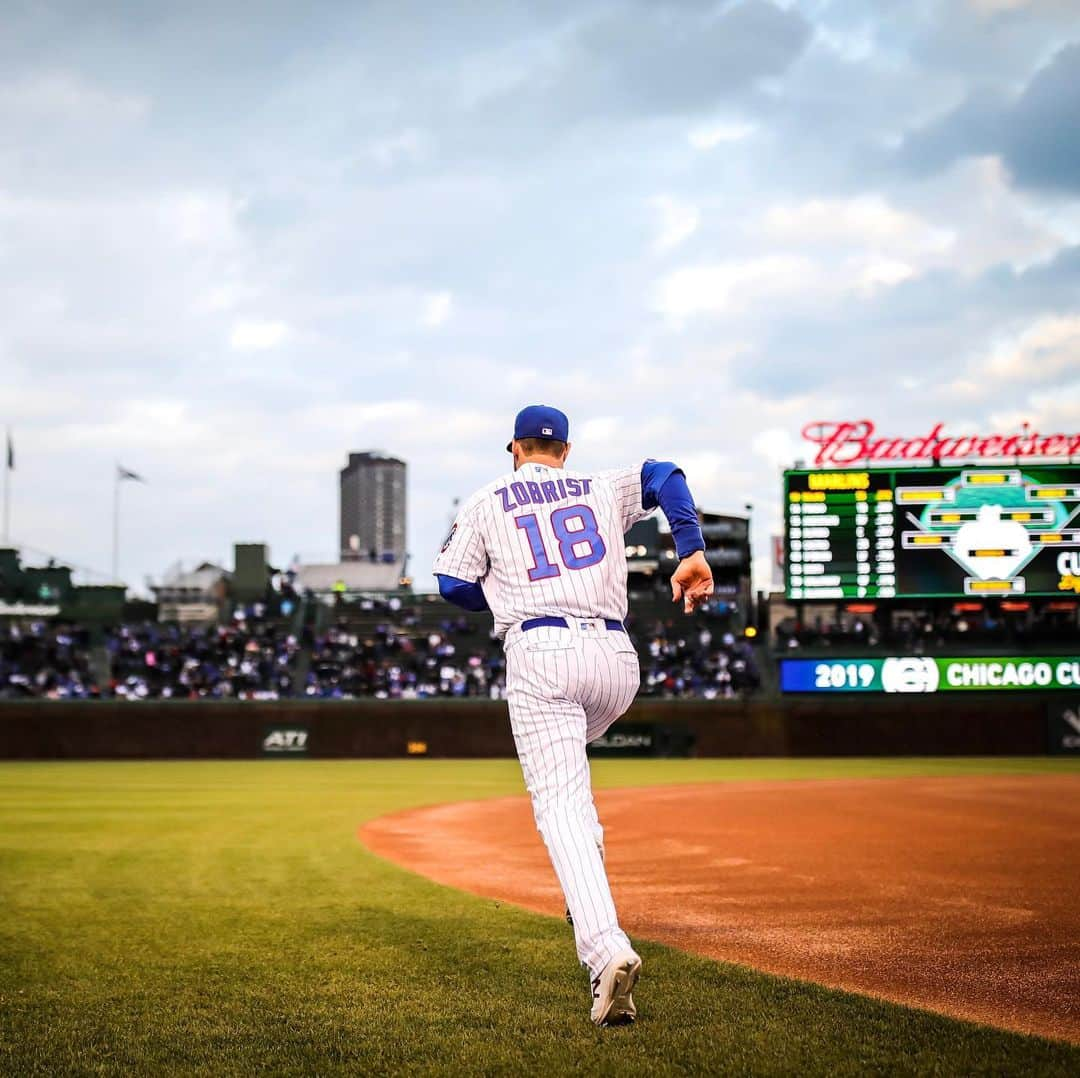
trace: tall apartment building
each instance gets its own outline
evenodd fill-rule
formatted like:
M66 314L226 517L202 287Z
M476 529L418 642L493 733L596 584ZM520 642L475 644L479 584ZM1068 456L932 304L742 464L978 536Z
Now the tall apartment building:
M405 555L406 529L406 462L377 451L350 452L347 465L340 471L340 551L342 560L364 559L402 562Z

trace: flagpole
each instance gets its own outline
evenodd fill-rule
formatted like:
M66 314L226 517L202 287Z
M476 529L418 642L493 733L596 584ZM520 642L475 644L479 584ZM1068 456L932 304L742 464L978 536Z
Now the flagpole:
M3 542L5 547L9 545L10 539L10 495L11 453L12 440L10 426L6 432L7 436L6 441L4 463L4 490L3 513Z
M112 566L112 577L113 583L119 583L118 570L119 517L120 466L118 462L115 463L114 478L113 521Z

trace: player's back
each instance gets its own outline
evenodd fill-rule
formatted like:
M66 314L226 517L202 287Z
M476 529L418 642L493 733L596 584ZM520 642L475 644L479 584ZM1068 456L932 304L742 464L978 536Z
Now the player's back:
M562 616L624 620L627 609L627 568L623 533L645 513L641 503L640 466L615 471L595 472L562 469L528 461L518 469L485 486L467 502L437 564L436 571L480 581L500 635L516 623L535 617ZM478 569L481 546L487 565Z

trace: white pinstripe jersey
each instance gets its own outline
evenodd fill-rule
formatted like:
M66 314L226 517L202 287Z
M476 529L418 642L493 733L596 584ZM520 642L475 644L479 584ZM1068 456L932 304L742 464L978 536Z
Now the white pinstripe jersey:
M633 467L601 472L570 471L531 462L483 487L463 505L434 566L434 573L479 582L494 616L496 631L501 637L511 625L536 616L562 616L624 620L627 613L627 569L624 535L631 525L651 512L643 508L641 482L642 461Z

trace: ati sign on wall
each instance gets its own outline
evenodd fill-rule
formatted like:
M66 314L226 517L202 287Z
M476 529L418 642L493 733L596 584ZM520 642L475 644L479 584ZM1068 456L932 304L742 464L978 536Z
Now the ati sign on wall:
M958 691L1057 691L1080 688L1080 657L937 657L900 656L887 658L781 659L781 690L787 693L860 692L883 693L932 693Z
M290 756L305 755L308 750L308 742L309 734L306 727L294 726L271 726L264 730L260 746L260 754L266 756Z

